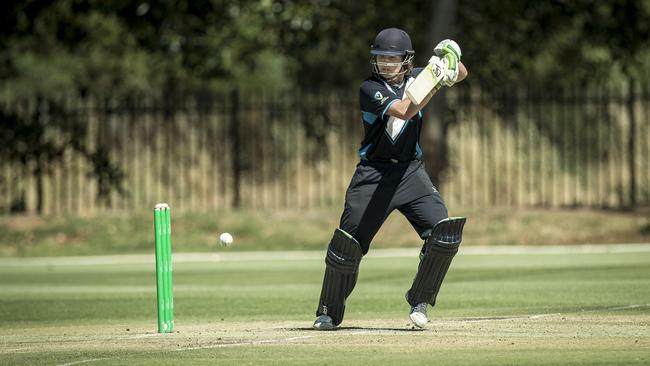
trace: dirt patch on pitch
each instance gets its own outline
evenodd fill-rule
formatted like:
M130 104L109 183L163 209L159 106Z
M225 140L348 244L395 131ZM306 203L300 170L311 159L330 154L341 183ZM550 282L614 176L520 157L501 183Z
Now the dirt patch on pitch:
M455 318L436 320L430 323L427 329L419 330L403 320L346 321L342 327L333 331L317 331L310 329L310 322L223 322L177 326L177 330L170 334L158 334L149 327L126 327L122 328L81 326L69 327L36 328L5 332L0 338L0 353L41 352L65 352L74 350L80 352L141 352L152 351L189 352L197 350L237 347L302 346L325 347L377 347L405 351L410 349L419 350L423 347L435 347L439 349L562 349L650 347L650 315L586 316L553 314L544 316L528 317Z

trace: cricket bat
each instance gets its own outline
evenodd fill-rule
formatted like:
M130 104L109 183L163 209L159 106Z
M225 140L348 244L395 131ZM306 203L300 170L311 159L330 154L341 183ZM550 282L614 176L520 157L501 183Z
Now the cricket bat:
M440 66L436 63L429 63L407 87L405 92L407 96L411 101L413 103L417 105L421 104L426 98L435 94L442 86L441 81L444 76Z

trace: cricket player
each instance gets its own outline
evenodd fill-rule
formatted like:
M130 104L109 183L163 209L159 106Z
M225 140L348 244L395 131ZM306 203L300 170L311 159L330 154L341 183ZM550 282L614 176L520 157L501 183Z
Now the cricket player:
M449 218L447 208L424 168L419 140L422 128L422 109L441 86L450 87L467 76L467 71L460 61L461 49L453 40L444 40L437 45L427 68L413 68L414 51L409 35L399 28L383 29L377 36L370 51L373 74L360 85L360 108L365 134L359 150L360 160L346 192L345 203L339 228L335 230L326 254L326 269L313 328L321 330L334 329L342 322L347 298L355 287L360 261L368 251L371 241L390 213L396 209L403 214L424 241L417 270L411 287L406 293L406 299L410 306L410 318L417 327L424 328L427 322L427 304L434 305L438 291L453 257L457 251L461 240L464 218ZM414 104L404 92L420 73L426 73L422 77L431 77L435 86L431 93L418 104ZM432 71L438 69L438 80Z

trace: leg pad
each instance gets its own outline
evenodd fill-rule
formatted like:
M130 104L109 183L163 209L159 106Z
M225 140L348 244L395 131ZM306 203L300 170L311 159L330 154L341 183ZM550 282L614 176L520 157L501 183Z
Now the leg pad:
M328 248L327 254L325 259L326 267L319 303L316 315L327 315L331 317L335 326L339 325L342 321L345 309L345 301L355 287L358 275L358 268L363 255L360 245L353 237L340 229L336 229Z
M462 232L466 219L461 217L441 220L434 228L431 235L425 241L420 257L420 264L411 288L407 294L407 300L411 306L424 302L434 305L439 290L453 258L457 252L462 239Z

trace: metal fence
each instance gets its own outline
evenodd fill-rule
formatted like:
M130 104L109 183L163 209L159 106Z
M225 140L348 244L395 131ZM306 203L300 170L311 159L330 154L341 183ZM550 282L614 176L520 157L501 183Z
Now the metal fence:
M177 211L210 211L236 207L256 209L339 207L358 158L356 153L363 133L356 92L331 92L274 94L257 91L170 97L162 100L141 99L117 100L65 100L55 109L50 102L36 101L3 106L21 116L29 116L42 131L39 142L61 147L57 158L43 162L43 155L0 161L0 212L7 214L21 212L48 214L90 214L108 211L149 209L157 202L168 202ZM626 207L650 203L650 143L649 100L647 90L621 89L605 86L552 91L542 88L509 88L497 97L480 87L464 86L449 90L446 95L453 118L446 137L449 147L450 165L439 185L447 204L469 208L492 206L544 206ZM94 158L102 155L113 165L112 171ZM85 154L73 147L83 141Z

